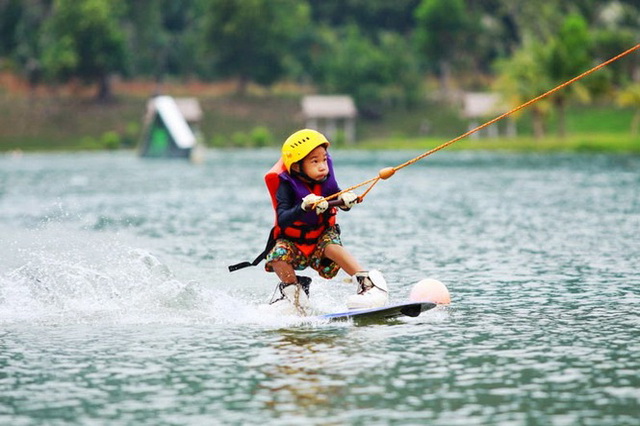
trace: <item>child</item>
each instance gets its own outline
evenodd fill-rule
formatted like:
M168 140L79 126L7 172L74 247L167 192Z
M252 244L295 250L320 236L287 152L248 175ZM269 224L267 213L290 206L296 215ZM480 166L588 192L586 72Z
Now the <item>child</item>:
M247 262L230 267L230 271L246 266L255 265L266 256L265 270L275 272L280 280L270 304L293 304L297 311L304 314L308 304L309 286L312 278L296 275L295 271L310 267L318 272L321 277L328 279L335 277L341 267L347 274L357 277L357 294L348 297L347 304L348 309L363 309L384 306L388 301L388 290L383 275L377 270L365 271L351 254L342 246L339 227L336 223L336 209L323 200L313 208L314 204L323 198L340 191L333 172L332 162L327 150L330 144L324 135L314 130L304 129L292 134L283 144L281 158L265 176L276 214L276 222L265 251L251 264ZM357 195L351 191L340 196L342 210L349 211L358 201Z
M327 201L322 201L313 208L313 204L325 197L340 191L333 172L332 163L327 150L330 144L324 135L314 130L305 129L293 133L284 143L282 149L282 163L284 168L276 167L278 182L274 182L273 169L270 176L266 177L276 212L276 240L274 246L267 255L265 269L269 272L275 272L281 281L271 304L286 299L298 309L304 310L308 304L310 277L297 277L294 270L302 270L310 266L318 272L321 277L328 279L335 277L341 267L348 275L355 276L358 284L357 294L349 297L347 303L348 309L360 309L384 306L388 302L387 285L379 271L365 272L354 257L342 246L339 228L335 221L336 209L329 206ZM340 209L348 211L359 201L357 195L351 191L340 196L343 205Z

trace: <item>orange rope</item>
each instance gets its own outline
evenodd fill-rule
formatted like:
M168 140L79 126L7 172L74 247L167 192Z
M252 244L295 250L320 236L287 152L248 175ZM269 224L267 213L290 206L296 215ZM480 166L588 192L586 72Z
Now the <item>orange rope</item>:
M377 177L365 181L359 184L350 187L323 199L330 200L335 198L346 192L350 191L371 183L371 186L359 197L361 202L371 189L382 179L388 179L397 171L414 163L444 148L505 118L516 112L529 106L541 100L600 69L640 48L640 44L637 45L598 65L542 94L483 124L416 157L406 162L394 167L382 169Z

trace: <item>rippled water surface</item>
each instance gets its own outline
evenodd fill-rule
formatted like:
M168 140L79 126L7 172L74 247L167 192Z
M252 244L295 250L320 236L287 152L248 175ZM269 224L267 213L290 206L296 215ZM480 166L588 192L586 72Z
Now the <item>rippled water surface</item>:
M143 161L128 153L0 156L0 424L9 424L389 424L469 424L638 425L640 416L640 157L569 155L544 156L476 153L440 153L403 170L374 189L364 203L339 216L345 244L365 265L383 270L392 288L391 302L404 302L413 283L428 276L444 281L452 294L452 304L410 319L377 325L332 324L264 313L259 306L269 298L277 279L259 267L228 274L226 265L251 259L262 250L273 216L261 176L277 158L276 151L212 151L202 166L175 161ZM380 168L401 163L417 154L412 152L366 153L339 151L334 153L338 179L345 187L375 176ZM354 288L340 277L328 282L314 275L313 300L317 312L338 311Z

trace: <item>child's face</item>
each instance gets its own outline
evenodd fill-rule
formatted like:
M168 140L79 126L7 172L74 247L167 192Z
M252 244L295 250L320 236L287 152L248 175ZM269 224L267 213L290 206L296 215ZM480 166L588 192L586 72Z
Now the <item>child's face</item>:
M329 171L327 159L327 150L322 146L318 146L305 157L302 161L302 171L313 180L322 180L328 175Z

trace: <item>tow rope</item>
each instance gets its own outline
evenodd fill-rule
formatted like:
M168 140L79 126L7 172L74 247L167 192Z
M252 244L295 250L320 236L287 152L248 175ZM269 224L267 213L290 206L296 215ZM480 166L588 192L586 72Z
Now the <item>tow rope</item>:
M451 145L456 142L493 124L547 97L573 83L581 79L639 49L640 49L640 43L633 47L598 65L538 96L483 124L420 155L395 167L387 167L380 170L378 176L365 181L324 198L315 203L314 207L319 203L323 201L329 201L338 197L345 192L352 191L365 185L372 184L359 197L358 202L362 202L364 198L379 181L389 179L397 171L415 163L426 157Z

